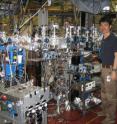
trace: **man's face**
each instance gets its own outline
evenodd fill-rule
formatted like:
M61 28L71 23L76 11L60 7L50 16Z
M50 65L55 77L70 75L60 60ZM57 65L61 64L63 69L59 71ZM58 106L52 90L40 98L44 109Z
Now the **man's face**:
M100 31L104 34L109 33L111 29L111 25L108 24L110 23L105 22L101 22L100 27Z

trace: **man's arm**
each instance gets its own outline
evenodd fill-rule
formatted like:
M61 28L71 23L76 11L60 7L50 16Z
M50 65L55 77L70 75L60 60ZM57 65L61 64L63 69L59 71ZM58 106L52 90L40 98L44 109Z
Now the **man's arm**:
M111 76L112 80L117 80L117 52L115 52L114 56L115 54L115 57L113 67L112 71L112 75Z

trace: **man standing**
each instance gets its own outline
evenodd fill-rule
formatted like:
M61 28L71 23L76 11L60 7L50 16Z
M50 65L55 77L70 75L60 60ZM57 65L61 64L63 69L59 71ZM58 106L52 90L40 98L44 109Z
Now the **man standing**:
M102 111L105 116L106 116L105 120L103 120L102 124L115 124L116 111L117 99L117 38L111 31L112 22L110 18L107 16L105 16L101 18L99 22L100 30L102 32L103 36L102 44L101 48L101 52L102 68L102 82L101 89L102 107Z

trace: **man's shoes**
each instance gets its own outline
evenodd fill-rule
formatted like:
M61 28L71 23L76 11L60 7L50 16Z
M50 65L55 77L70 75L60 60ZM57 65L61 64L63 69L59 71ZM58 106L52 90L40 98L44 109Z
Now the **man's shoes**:
M103 111L101 111L97 113L98 118L99 117L104 116L106 116Z

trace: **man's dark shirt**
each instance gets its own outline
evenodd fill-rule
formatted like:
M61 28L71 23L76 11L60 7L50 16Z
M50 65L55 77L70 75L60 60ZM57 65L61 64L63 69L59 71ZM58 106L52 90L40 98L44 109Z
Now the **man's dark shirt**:
M102 40L101 51L101 55L100 53L102 64L105 65L113 65L114 64L114 60L115 56L114 58L114 53L117 52L117 37L113 34L111 33L107 38Z

